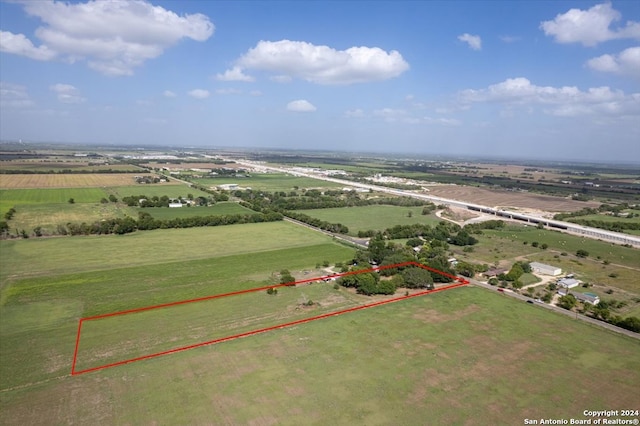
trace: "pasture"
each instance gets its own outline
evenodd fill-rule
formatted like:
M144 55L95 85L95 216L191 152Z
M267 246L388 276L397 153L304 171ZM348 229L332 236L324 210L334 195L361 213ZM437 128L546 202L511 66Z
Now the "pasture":
M109 271L120 268L155 265L166 265L170 263L244 254L250 259L252 253L264 252L283 249L293 249L325 244L331 240L323 234L283 221L275 222L196 228L143 231L125 235L61 237L56 238L20 240L0 240L0 286L4 286L7 282L29 277L48 277L63 274L96 271ZM0 298L2 307L4 293Z
M23 229L29 232L37 226L41 226L43 235L52 234L56 234L58 225L65 225L68 223L93 223L97 221L115 218L122 218L126 216L137 218L137 209L132 207L128 207L122 204L108 203L78 203L70 204L67 202L56 204L47 204L19 205L15 206L17 211L14 217L10 222L12 229Z
M358 235L358 231L375 230L381 231L396 225L406 225L418 223L428 224L434 226L441 220L434 215L421 215L423 207L406 207L382 205L372 205L368 206L303 210L298 210L298 212L316 218L333 223L341 223L349 228L349 235Z
M0 395L0 423L8 425L64 423L98 424L346 424L423 424L427 418L430 424L516 424L527 418L580 418L585 407L634 407L640 374L640 342L479 288L461 288L223 343L73 377L68 375L67 355L72 355L75 331L72 326L39 331L48 350L35 346L31 351L54 372L35 374L24 365L10 374L32 374L21 385L8 383L5 374ZM57 312L61 315L72 315L77 306L65 305ZM33 365L34 359L25 357L21 362Z
M28 206L39 204L58 204L67 203L70 198L74 199L75 203L98 203L103 197L108 197L108 193L102 188L58 188L34 189L0 189L0 213L4 214L8 210L15 206L17 211L21 205Z
M225 184L237 184L241 187L249 187L255 190L260 190L272 192L280 191L289 192L296 189L311 188L338 188L344 186L336 183L328 182L310 178L298 177L281 173L255 173L247 177L227 177L196 179L197 184L212 187Z

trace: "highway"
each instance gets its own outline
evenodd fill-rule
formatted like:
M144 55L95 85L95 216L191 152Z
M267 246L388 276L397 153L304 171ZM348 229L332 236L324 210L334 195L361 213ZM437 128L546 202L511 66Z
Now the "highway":
M247 167L288 174L331 182L351 187L369 189L380 192L426 200L439 204L449 205L496 216L497 219L503 219L516 220L536 225L540 223L550 229L594 239L602 240L618 244L628 244L640 249L640 237L622 233L608 231L601 229L583 226L568 222L552 220L540 217L476 204L463 201L455 200L403 190L339 179L327 176L301 172L279 167L267 166L263 164L233 159L231 160Z

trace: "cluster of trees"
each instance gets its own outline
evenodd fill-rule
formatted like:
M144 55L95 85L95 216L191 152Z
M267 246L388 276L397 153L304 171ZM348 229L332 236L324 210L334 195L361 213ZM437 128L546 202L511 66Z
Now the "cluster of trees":
M308 215L297 212L287 211L282 211L282 215L286 216L299 221L321 229L330 232L335 233L346 234L350 231L348 227L340 223L333 223L308 216Z
M165 195L148 197L144 195L134 195L130 196L122 197L122 202L126 203L128 206L133 207L139 206L144 208L153 207L168 207L172 199ZM193 194L188 194L187 199L191 201L196 205L201 206L209 205L215 203L216 197L206 197L200 196L194 198ZM110 194L109 200L113 202L117 202L117 198ZM226 198L228 201L228 196L221 194L217 199L222 199ZM178 200L182 201L183 197L178 197Z
M611 300L602 300L596 305L584 304L583 312L588 315L596 319L636 332L640 332L640 318L633 316L623 318L618 315L613 315L611 312L625 306L626 302ZM578 304L577 300L572 294L568 294L559 298L558 305L563 308L569 310L576 308Z

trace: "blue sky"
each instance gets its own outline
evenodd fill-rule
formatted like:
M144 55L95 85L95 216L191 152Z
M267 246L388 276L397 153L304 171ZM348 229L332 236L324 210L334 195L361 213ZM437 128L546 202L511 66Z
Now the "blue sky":
M105 144L286 148L575 160L640 162L640 1L589 2L541 1L340 1L295 2L205 1L57 2L44 1L0 2L0 139Z

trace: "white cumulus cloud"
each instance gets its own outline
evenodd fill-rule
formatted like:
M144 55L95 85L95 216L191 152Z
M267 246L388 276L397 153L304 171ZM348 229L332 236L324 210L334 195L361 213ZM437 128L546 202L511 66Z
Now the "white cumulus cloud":
M275 42L269 41L261 41L238 59L237 64L241 69L255 69L273 73L279 80L295 78L319 84L350 84L384 80L397 77L409 68L408 64L396 50L387 52L377 47L352 47L345 50L339 50L323 45L318 46L313 44L301 41L280 40Z
M236 66L231 69L227 70L221 74L220 73L216 75L216 79L220 81L235 81L252 82L255 80L254 77L244 74L243 70L238 66Z
M621 20L621 14L612 7L611 3L602 3L594 6L587 10L571 9L563 14L558 14L553 20L541 22L540 27L547 36L552 36L559 43L581 43L586 46L594 46L601 42L616 39L627 38L640 39L640 22L628 21L624 27L610 28L613 23Z
M45 46L41 46L37 47L26 37L22 34L16 34L6 31L0 31L0 51L23 56L37 60L45 61L53 59L58 54Z
M89 67L104 74L113 76L133 74L134 69L150 59L160 56L166 49L184 38L188 38L198 41L204 41L213 34L214 26L204 14L189 14L181 16L160 6L155 6L143 0L119 1L89 1L85 3L72 3L42 0L23 3L25 10L28 14L41 20L43 24L35 32L35 36L43 43L37 47L23 34L2 33L1 50L7 52L17 54L40 60L62 59L72 63L76 61L86 61Z
M197 99L205 99L209 97L211 93L207 90L201 89L195 89L188 92L188 95Z
M177 97L177 94L174 92L170 90L165 90L162 95L168 98L173 98Z
M27 89L23 86L5 82L0 82L0 106L3 108L24 108L33 106L34 103L28 94Z
M295 100L288 103L286 109L290 111L297 112L311 112L316 111L316 107L308 101L303 99L301 100Z
M50 90L56 93L59 101L63 103L67 103L71 104L74 103L82 103L87 100L83 97L82 97L79 90L75 87L71 85L59 83L54 85L50 86Z
M477 35L473 35L466 33L463 34L458 36L457 39L468 44L471 49L476 50L481 50L482 46L482 44L481 37Z
M616 55L607 54L591 59L587 62L587 66L597 71L614 73L619 74L624 74L634 76L640 79L640 46L628 48Z
M459 99L463 105L487 102L501 103L509 106L524 105L529 106L542 105L546 106L544 112L561 116L573 116L595 114L601 114L622 116L640 114L640 93L626 95L621 91L612 89L606 86L593 88L583 91L574 86L555 87L534 85L526 78L520 77L506 80L483 89L468 89L459 93Z

